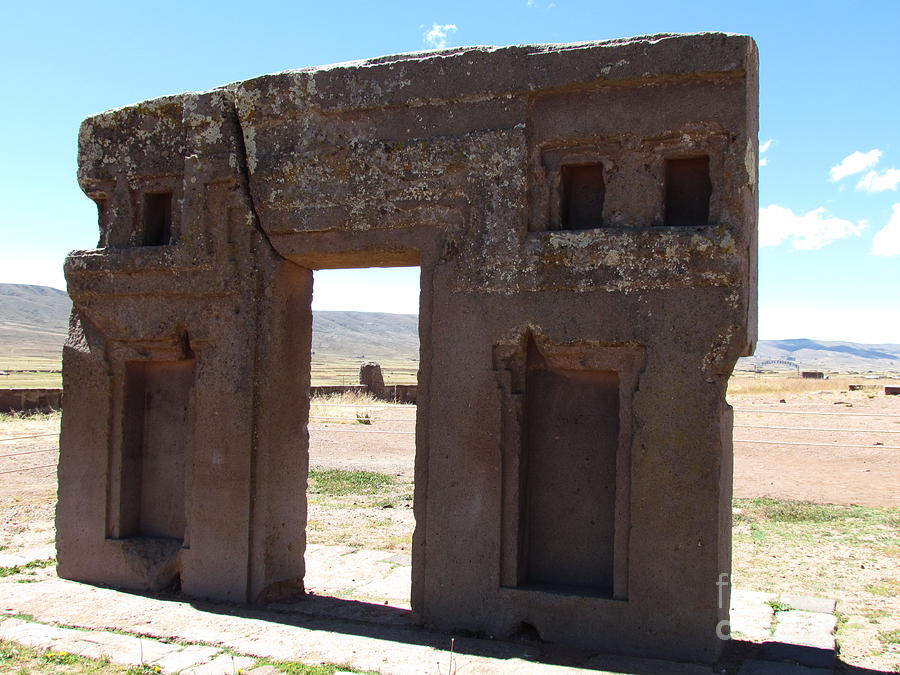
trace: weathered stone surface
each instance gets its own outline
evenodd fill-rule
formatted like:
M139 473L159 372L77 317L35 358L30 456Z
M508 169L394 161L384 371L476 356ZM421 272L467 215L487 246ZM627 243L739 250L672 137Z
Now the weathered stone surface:
M454 49L268 75L207 92L167 97L95 115L81 125L78 181L99 207L100 249L71 253L65 266L75 312L64 354L65 411L62 424L58 526L59 572L67 578L148 590L178 584L188 596L242 602L300 593L304 576L308 411L312 269L367 266L421 265L420 340L412 606L421 622L501 636L532 632L547 640L641 655L714 660L722 646L715 629L728 615L728 598L717 583L730 569L731 415L723 394L736 357L752 352L755 330L757 163L757 69L755 44L745 35L653 36L599 43Z

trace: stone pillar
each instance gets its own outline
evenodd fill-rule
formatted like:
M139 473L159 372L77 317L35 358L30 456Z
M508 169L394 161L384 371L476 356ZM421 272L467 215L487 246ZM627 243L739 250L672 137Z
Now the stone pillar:
M370 393L377 398L383 398L385 386L383 376L380 365L374 362L367 362L361 365L359 373L359 383L368 387Z

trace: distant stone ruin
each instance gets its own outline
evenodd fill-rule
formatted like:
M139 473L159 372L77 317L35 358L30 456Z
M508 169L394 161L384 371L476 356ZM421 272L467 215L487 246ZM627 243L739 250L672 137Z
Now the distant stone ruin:
M367 362L361 365L359 375L359 380L360 384L367 386L375 396L379 396L384 389L385 385L381 368L379 364L374 362Z
M654 36L598 43L464 48L409 54L264 76L202 93L179 94L121 108L86 119L79 136L79 182L98 209L100 247L70 254L65 267L75 311L64 353L65 408L62 425L57 522L59 572L63 577L141 591L177 586L189 597L236 602L261 602L303 593L313 269L420 265L420 353L411 603L422 623L502 637L524 631L546 640L612 651L708 661L717 658L728 618L731 520L732 416L723 394L737 357L754 353L756 294L757 130L757 53L745 35Z

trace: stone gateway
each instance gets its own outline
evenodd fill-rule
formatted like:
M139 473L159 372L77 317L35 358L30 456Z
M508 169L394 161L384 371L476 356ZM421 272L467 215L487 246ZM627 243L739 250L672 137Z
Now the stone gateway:
M728 616L728 594L720 582L730 570L732 425L724 390L736 359L752 353L755 337L758 92L756 46L746 35L655 35L597 43L447 49L268 75L213 90L159 98L93 116L81 125L78 181L99 210L100 247L70 254L65 267L74 309L64 356L65 408L62 425L57 522L60 576L137 591L179 587L188 597L258 603L303 593L313 272L328 268L420 266L421 274L419 376L411 603L422 623L504 637L526 630L546 640L617 652L712 661L722 648L716 630Z

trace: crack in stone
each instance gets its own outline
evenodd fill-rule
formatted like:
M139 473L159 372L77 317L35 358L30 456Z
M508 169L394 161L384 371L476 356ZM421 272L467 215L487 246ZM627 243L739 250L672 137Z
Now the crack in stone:
M292 262L283 256L273 244L267 232L262 228L260 216L257 210L250 183L249 163L244 131L233 95L227 98L229 106L227 116L236 131L235 135L237 155L237 169L241 188L246 205L251 214L253 227L257 231L277 257L288 262Z

